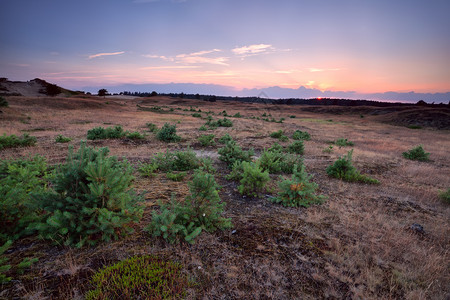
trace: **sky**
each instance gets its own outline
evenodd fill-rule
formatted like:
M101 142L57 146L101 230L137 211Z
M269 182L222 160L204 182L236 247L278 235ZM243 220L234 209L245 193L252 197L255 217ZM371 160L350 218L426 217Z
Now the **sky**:
M225 86L232 91L266 89L272 87L301 92L301 87L322 92L348 92L362 94L391 92L404 93L450 93L450 0L285 0L270 1L260 0L0 0L0 77L23 81L40 78L67 88L78 90L88 87L111 87L126 84L156 84L181 83Z

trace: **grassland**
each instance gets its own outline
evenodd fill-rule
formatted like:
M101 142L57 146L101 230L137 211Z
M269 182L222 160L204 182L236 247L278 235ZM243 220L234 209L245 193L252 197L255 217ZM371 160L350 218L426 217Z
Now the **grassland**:
M0 298L57 299L81 299L92 275L100 268L136 255L150 254L182 263L184 273L197 284L188 290L188 299L343 299L444 299L450 296L450 206L439 199L439 193L450 188L450 135L448 130L418 129L390 125L376 115L343 113L317 112L306 106L283 106L229 102L209 102L159 97L142 99L122 98L42 98L8 97L9 106L0 115L0 135L29 133L37 138L36 146L0 150L0 159L19 158L37 154L45 156L50 164L63 163L70 144L77 148L90 128L121 125L124 129L148 134L144 140L117 139L87 141L88 145L99 147L108 146L113 156L124 157L137 167L140 162L148 162L154 154L168 150L193 148L198 155L211 157L217 170L216 179L221 186L220 197L226 203L225 216L232 219L233 229L212 234L202 233L193 245L186 244L172 245L143 231L150 221L158 200L168 201L174 191L181 198L187 194L191 172L180 182L169 180L163 172L147 179L136 172L134 186L140 192L147 191L144 216L134 234L118 241L80 250L55 246L31 237L17 241L7 254L10 262L17 264L25 255L40 258L25 274L16 276L11 284L0 286ZM311 140L305 141L304 164L326 199L323 204L306 208L285 208L267 200L276 193L276 175L269 185L273 191L258 198L243 197L237 191L237 184L225 179L229 171L218 158L217 150L221 145L203 146L197 141L200 135L213 133L217 138L229 133L243 149L254 148L256 156L277 141L285 147L292 141L281 142L270 137L270 133L281 129L290 138L297 129L311 134ZM359 171L380 181L379 185L346 182L326 176L326 167L353 148L353 162ZM160 128L167 122L176 124L181 141L176 143L165 143L157 140L154 134L147 131L146 123L154 123ZM221 127L206 131L197 130L206 122L206 111L216 120L224 109L230 117L240 112L241 118L227 117L234 122L232 127ZM430 153L430 162L411 161L402 157L402 153L420 144ZM346 138L355 144L350 147L333 147L329 154L322 151L338 138ZM285 119L281 124L260 119L263 114L270 115L276 120ZM56 143L55 139L59 134L72 139L69 143ZM424 226L423 233L410 229L414 223ZM193 117L191 109L201 110L202 118ZM164 112L150 108L160 106Z

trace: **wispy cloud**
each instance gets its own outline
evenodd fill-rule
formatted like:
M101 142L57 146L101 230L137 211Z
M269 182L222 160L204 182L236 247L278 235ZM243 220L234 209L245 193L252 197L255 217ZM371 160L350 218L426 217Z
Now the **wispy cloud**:
M89 59L91 59L104 56L118 55L126 53L124 51L120 51L120 52L103 53L100 53L92 55L89 56Z
M192 69L199 68L199 66L187 66L177 65L175 66L160 66L144 67L139 69L144 70L150 70L167 69Z
M237 47L231 50L234 54L244 56L254 55L263 53L274 49L272 45L266 44L256 44L252 45L240 47Z
M213 49L211 50L207 50L201 51L185 54L180 54L173 57L169 57L165 56L151 54L147 55L144 55L144 57L151 58L156 58L161 59L167 61L173 61L177 63L186 64L190 65L191 64L208 64L223 65L227 66L228 57L219 56L221 57L210 56L212 54L223 51L219 49Z
M318 72L333 71L339 71L342 69L338 68L308 68L309 72Z
M10 63L9 65L17 67L24 67L22 68L30 67L30 64L16 63Z

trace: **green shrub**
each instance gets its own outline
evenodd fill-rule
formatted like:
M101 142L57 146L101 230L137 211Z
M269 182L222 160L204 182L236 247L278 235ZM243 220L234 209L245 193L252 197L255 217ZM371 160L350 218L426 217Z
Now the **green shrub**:
M270 133L270 137L274 138L278 138L278 139L282 137L284 134L283 130L280 130Z
M303 163L301 158L299 155L287 153L284 153L278 150L273 149L273 150L268 149L262 152L258 162L261 168L265 171L267 171L271 174L277 174L282 173L291 174L293 171L293 167L295 164L300 165Z
M109 148L101 148L97 150L86 146L83 142L77 153L73 153L73 148L69 147L69 154L65 163L58 168L53 182L54 190L50 192L34 195L41 208L47 213L40 222L35 225L41 237L71 246L81 247L86 244L93 245L100 241L108 241L119 238L119 234L132 231L131 224L138 222L143 211L140 203L143 199L137 196L131 186L133 178L131 165L125 161L119 162L116 157L108 157Z
M169 123L165 123L161 129L157 132L156 137L159 140L166 142L176 142L181 140L181 136L180 138L177 134L176 136L176 125L170 125Z
M134 140L141 140L145 139L145 135L142 134L136 131L134 132L127 132L126 134L126 138Z
M186 171L196 169L201 166L201 162L192 149L188 149L185 151L177 151L171 152L167 150L166 152L157 153L152 160L152 162L157 168L157 169L165 172L174 171Z
M217 190L218 186L213 175L204 172L200 170L194 173L193 180L189 183L190 193L182 203L175 200L173 195L170 203L164 204L160 204L161 208L160 214L154 211L152 217L152 223L145 229L154 236L161 236L170 243L178 241L180 237L190 243L194 243L194 239L204 230L208 232L212 232L218 229L224 229L232 227L230 219L221 217L225 205L220 199Z
M242 164L243 173L242 174L242 178L240 181L241 185L238 187L238 191L242 194L250 196L257 197L259 193L265 191L265 187L266 183L270 180L269 174L267 171L263 172L261 168L256 163L243 161Z
M0 107L8 107L9 105L9 104L4 97L0 96Z
M143 177L153 177L155 172L158 168L158 165L154 163L143 163L139 166L138 171Z
M88 140L109 139L118 139L124 137L126 134L123 130L122 126L118 125L115 125L117 126L105 128L101 127L97 127L87 131L87 138Z
M19 137L13 134L14 135L9 135L9 136L5 134L2 136L0 136L0 150L7 148L22 147L30 146L34 146L37 141L38 140L34 137L26 133L24 133L22 137Z
M203 116L199 113L196 113L192 114L192 117L200 118Z
M232 121L229 119L226 118L222 119L218 119L216 122L218 127L232 127L233 125Z
M291 118L297 118L295 117L297 116L293 115L288 116Z
M232 116L236 118L241 118L242 117L240 113L239 112L234 115Z
M353 150L348 152L347 156L341 157L337 160L334 164L327 167L326 171L329 176L344 180L344 181L355 182L362 182L372 184L379 184L379 181L377 180L361 174L352 164L352 156Z
M170 180L178 182L181 181L185 178L187 174L186 172L182 172L176 173L168 172L167 174L166 172L166 177Z
M226 143L224 147L218 149L219 157L219 159L227 163L227 164L230 168L232 166L234 162L239 161L245 161L250 162L251 158L254 154L253 149L251 149L247 151L243 151L241 147L237 145L235 141L230 141Z
M208 134L206 135L201 135L198 139L198 140L202 146L208 146L215 145L215 144L214 140L215 136L214 134Z
M425 161L429 161L429 157L430 153L425 152L421 144L418 146L406 152L404 152L402 153L403 157L404 157L411 160Z
M347 139L342 138L335 140L335 144L342 147L343 146L352 146L355 144L352 142L347 140Z
M243 161L235 161L232 165L230 174L227 175L226 178L228 180L240 181L242 179L243 173Z
M57 143L66 143L71 141L72 139L68 137L64 137L64 136L60 134L56 136L55 141Z
M206 126L204 125L202 125L199 129L199 131L207 131L208 130Z
M447 191L444 191L440 192L439 197L445 202L449 204L450 204L450 188L448 188Z
M159 130L158 129L156 125L152 123L146 123L146 127L148 128L148 131L155 133Z
M309 133L305 131L296 130L293 134L292 138L295 140L310 140L311 138Z
M220 138L219 138L218 142L222 144L225 144L230 141L233 141L233 138L227 133L224 135Z
M10 239L14 240L33 233L33 230L28 226L32 223L36 221L41 213L36 202L31 198L31 193L40 193L45 191L51 176L48 170L47 164L45 159L39 156L25 160L4 160L0 161L0 244Z
M304 145L302 140L296 140L298 141L294 141L292 144L288 145L288 149L287 147L288 152L298 154L303 154L304 152Z
M267 151L274 152L284 152L285 150L285 148L281 145L277 143L274 143L271 147L267 149Z
M144 256L132 257L117 263L111 266L108 266L95 273L90 282L92 289L87 292L85 296L86 300L115 299L181 299L186 297L185 291L190 285L187 277L181 272L181 265L162 259L157 258L153 256L146 255Z
M299 171L296 164L293 169L293 173L291 179L284 179L281 177L282 181L278 185L280 190L277 197L271 200L276 203L280 203L287 207L297 207L299 206L308 207L312 204L320 203L323 201L323 197L315 194L318 187L316 183L310 181L311 176L306 173L304 165L301 166Z

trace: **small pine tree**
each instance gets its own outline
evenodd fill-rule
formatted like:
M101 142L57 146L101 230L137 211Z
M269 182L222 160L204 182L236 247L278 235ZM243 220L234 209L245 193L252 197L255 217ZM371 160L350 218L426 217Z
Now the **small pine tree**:
M87 244L91 245L96 244L99 240L106 241L117 239L120 233L132 231L131 224L139 221L142 211L140 203L142 199L136 195L130 187L133 179L131 165L125 161L119 162L116 157L108 157L109 148L103 148L96 150L82 143L77 153L73 153L72 146L65 164L59 167L53 180L54 191L42 194L35 195L35 199L47 213L41 222L37 223L35 227L43 238L53 240L71 246L81 247Z
M425 151L421 145L418 146L406 152L404 152L402 153L403 157L404 157L411 160L425 161L429 161L429 157L430 153L425 152Z
M176 142L181 140L181 138L177 135L176 134L176 125L170 125L169 123L165 123L161 129L157 132L156 137L158 140L166 142Z
M240 181L241 185L238 187L238 191L242 194L257 197L259 193L265 191L265 185L270 179L268 171L263 172L261 168L256 164L252 162L242 162L242 167L243 171L242 178Z
M219 149L218 150L219 156L220 154L219 159L227 163L227 164L230 168L232 166L234 162L239 161L247 161L247 162L251 161L251 157L254 155L253 149L251 149L247 151L243 151L241 147L233 140L226 142L225 146Z
M334 164L327 167L326 171L329 176L351 182L362 182L372 184L379 184L379 181L370 177L363 175L353 166L352 162L352 158L353 150L350 150L347 155L338 159Z
M278 184L280 191L277 197L271 200L276 203L280 203L285 206L290 207L296 207L300 206L307 207L313 204L320 203L323 201L323 197L315 194L318 187L316 183L310 181L312 176L308 175L303 164L301 166L299 171L295 164L291 179L287 179L283 180Z

